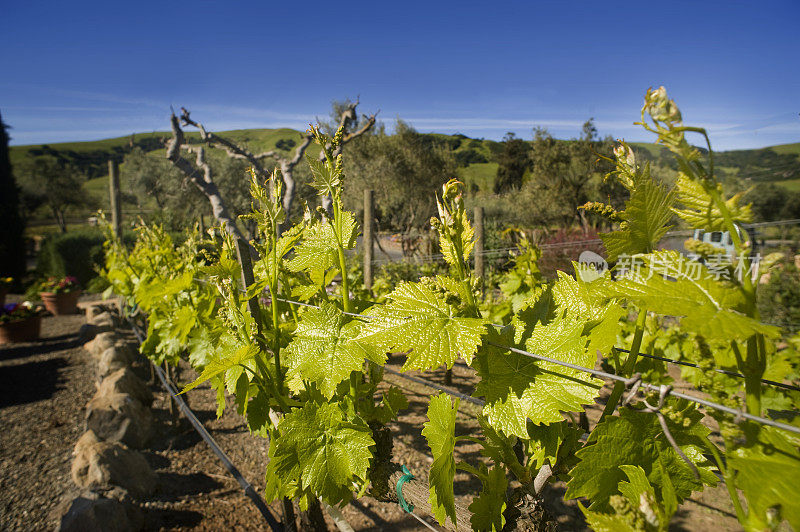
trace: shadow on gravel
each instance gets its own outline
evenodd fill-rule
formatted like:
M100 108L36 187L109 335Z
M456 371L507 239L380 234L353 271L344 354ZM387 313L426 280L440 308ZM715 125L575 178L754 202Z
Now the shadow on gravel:
M69 334L39 339L36 343L23 344L12 347L7 347L0 349L0 361L38 355L56 351L71 349L79 346L78 338L78 334Z
M199 512L182 510L146 508L142 508L145 525L144 530L152 530L184 528L192 528L198 526L203 519L203 515Z
M155 500L167 502L173 502L181 499L188 495L196 495L213 491L223 486L221 483L207 475L202 473L181 474L172 472L158 472L158 483L160 488L156 495Z
M0 366L0 408L40 401L52 397L55 392L64 386L59 374L61 369L69 365L64 358L59 358L36 362L30 362L12 366Z

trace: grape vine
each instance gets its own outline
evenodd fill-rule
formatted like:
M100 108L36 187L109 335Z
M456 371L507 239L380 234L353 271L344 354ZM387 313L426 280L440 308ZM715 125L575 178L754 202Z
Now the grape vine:
M304 220L281 232L286 220L278 174L263 184L252 174L251 184L255 283L244 287L234 239L226 231L192 232L177 247L162 227L141 225L135 247L129 251L109 232L104 273L111 291L148 315L148 336L140 349L156 363L175 364L183 354L200 375L184 391L208 381L216 391L221 415L228 392L254 435L270 438L266 498L295 500L305 510L320 500L335 506L366 494L382 499L389 492L388 477L400 467L392 462L389 424L409 405L401 389L381 383L388 352L406 353L403 370L428 371L464 360L479 378L473 395L485 401L479 421L482 437L454 435L459 402L443 394L431 398L423 434L434 458L428 475L432 513L440 523L457 522L453 480L458 469L479 478L482 488L469 506L475 530L514 530L524 502L539 499L543 485L557 478L567 482L566 498L579 498L587 521L595 530L665 530L682 500L723 478L741 525L748 530L774 529L783 521L800 530L800 441L794 434L709 410L722 435L714 438L695 404L669 396L659 399L625 397L626 385L618 381L607 395L604 381L581 371L518 353L521 349L577 366L594 368L600 352L604 365L626 379L640 373L650 383L671 384L663 361L642 354L691 361L696 367L683 367L683 377L715 401L761 416L781 417L796 426L800 393L765 386L760 379L797 380L799 363L795 343L778 351L781 329L761 322L755 302L758 283L750 274L722 279L704 264L656 247L677 214L690 228L730 232L742 269L752 271L751 243L740 225L750 220L750 209L736 196L726 199L714 175L713 154L704 129L686 126L676 105L662 88L647 91L640 124L675 154L680 172L674 189L656 180L624 141L615 149L613 178L631 195L622 212L600 203L584 206L618 224L618 230L601 235L612 270L594 279L561 272L553 282L544 281L535 265L540 251L527 241L500 285L503 297L481 299L482 279L475 278L468 264L474 241L459 182L450 180L437 198L438 216L431 220L450 273L396 284L375 303L353 282L351 256L359 230L354 214L343 209L341 196L346 180L341 155L334 156L344 130L329 138L312 125L310 132L323 151L324 160L308 159L318 195L331 198L331 211L306 209ZM480 445L484 461L456 461L454 451L465 438ZM581 413L601 397L607 401L601 417L591 428ZM705 155L686 141L686 133L700 134L709 145ZM740 373L744 380L713 371L717 367ZM627 350L623 361L614 348L620 343Z

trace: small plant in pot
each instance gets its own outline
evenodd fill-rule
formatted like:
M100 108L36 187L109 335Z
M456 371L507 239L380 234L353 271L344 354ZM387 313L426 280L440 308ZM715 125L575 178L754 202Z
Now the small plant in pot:
M0 344L15 342L26 342L35 340L39 338L41 322L42 308L29 302L25 302L20 304L14 303L7 304L0 307Z
M77 312L77 304L81 291L80 286L76 278L71 276L68 276L62 279L52 277L47 280L42 282L40 286L40 296L46 309L54 315L73 314Z
M5 303L5 299L8 292L13 281L13 277L0 277L0 306L3 306Z

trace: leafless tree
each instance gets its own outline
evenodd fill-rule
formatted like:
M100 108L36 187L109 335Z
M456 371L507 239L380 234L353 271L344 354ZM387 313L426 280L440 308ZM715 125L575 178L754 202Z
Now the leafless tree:
M310 133L305 133L291 156L287 157L275 150L254 154L245 148L229 140L206 130L202 124L192 119L188 110L181 107L181 114L179 118L173 113L170 120L171 124L172 136L167 142L167 157L209 200L214 215L227 231L238 238L244 238L225 204L214 181L212 169L206 160L204 145L209 147L223 149L229 157L246 160L260 179L266 180L269 176L261 161L271 158L278 164L284 185L283 202L284 210L289 214L296 192L296 181L294 177L294 171L313 139ZM375 125L376 113L365 117L356 131L348 131L350 126L357 123L356 107L360 103L356 101L347 105L339 117L339 126L345 126L345 133L342 143L337 149L334 155L341 153L342 146L353 139L366 133ZM192 126L199 130L202 144L188 144L181 127ZM194 164L184 156L183 152L192 153L195 159ZM323 197L323 208L327 206ZM324 158L322 152L319 157Z

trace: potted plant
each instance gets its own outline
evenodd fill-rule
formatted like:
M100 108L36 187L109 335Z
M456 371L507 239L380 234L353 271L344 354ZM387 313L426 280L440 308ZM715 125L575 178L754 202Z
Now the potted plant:
M0 309L0 344L15 342L23 342L32 341L38 339L40 334L41 318L42 311L41 307L35 306L29 302L25 302L20 304L14 303L3 305Z
M47 280L42 282L40 286L40 296L46 309L54 315L72 314L77 311L77 304L78 298L81 292L79 284L76 277L68 276L62 279L52 277Z
M5 299L11 285L14 279L10 277L3 277L5 278L0 277L0 306L5 305Z

